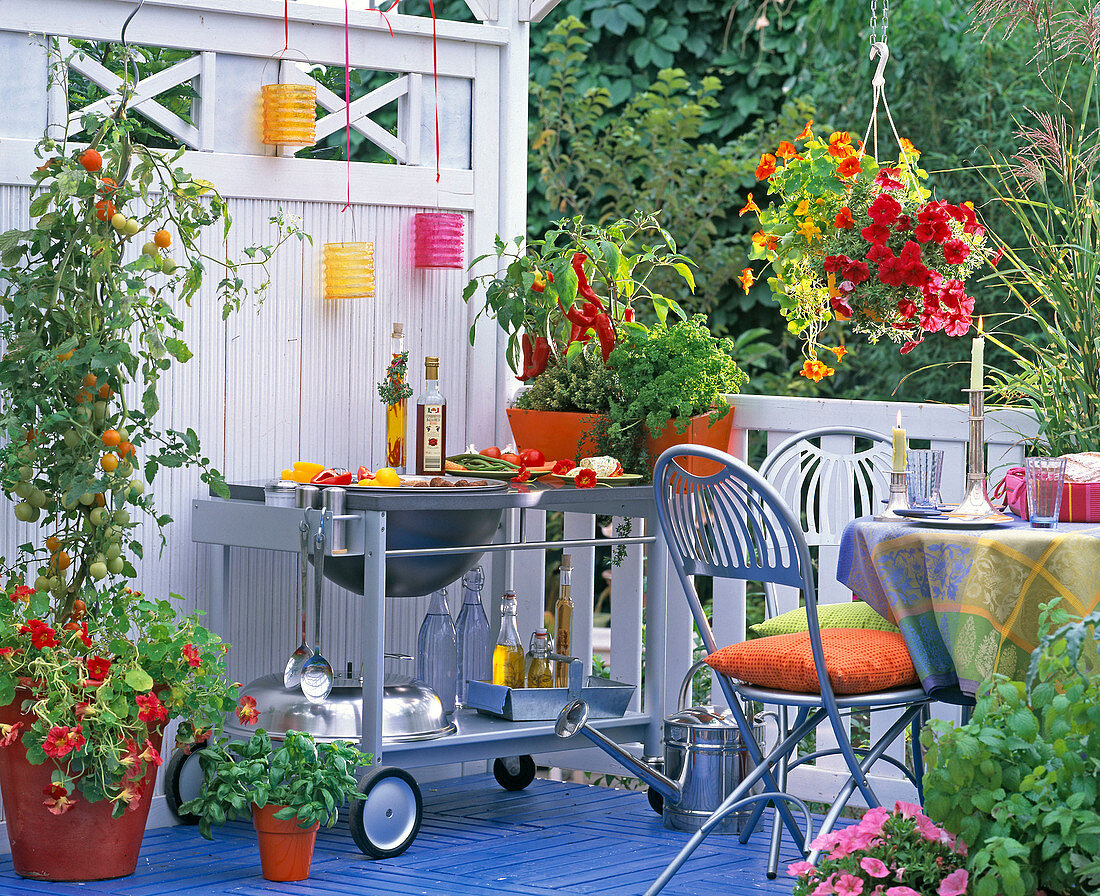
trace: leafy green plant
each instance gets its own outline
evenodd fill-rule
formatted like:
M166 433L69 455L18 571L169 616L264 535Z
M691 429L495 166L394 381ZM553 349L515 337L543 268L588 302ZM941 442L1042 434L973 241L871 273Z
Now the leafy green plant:
M1084 896L1100 889L1100 799L1097 782L1100 769L1100 667L1097 662L1100 613L1076 620L1054 603L1044 607L1040 616L1041 643L1032 655L1026 683L1010 681L998 675L982 685L971 721L960 728L934 720L921 737L928 750L925 780L926 805L930 816L973 846L969 859L973 896L1030 896L1039 888L1066 896Z
M747 382L747 377L738 367L733 355L733 340L712 335L702 314L670 325L658 324L648 330L632 329L610 357L609 364L619 374L622 402L613 400L610 415L615 420L608 433L613 437L631 431L640 436L642 422L653 437L658 437L671 420L679 433L687 430L691 416L710 411L710 423L730 412L729 406L721 399L723 394L738 393Z
M251 806L282 806L273 816L285 820L296 819L300 827L307 828L318 822L330 827L337 822L339 809L357 795L356 768L370 764L372 758L345 741L317 743L310 734L291 730L287 732L284 740L277 748L266 731L259 728L247 742L221 742L209 745L198 754L204 777L200 795L180 806L181 813L198 815L200 834L212 840L212 827L250 814Z

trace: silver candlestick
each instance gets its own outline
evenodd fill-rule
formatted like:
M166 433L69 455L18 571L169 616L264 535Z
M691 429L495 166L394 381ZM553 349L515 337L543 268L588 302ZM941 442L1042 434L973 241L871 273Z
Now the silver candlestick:
M969 436L967 474L967 494L954 513L979 517L995 513L995 509L988 499L985 464L984 419L984 389L966 389L969 399Z
M890 474L890 492L888 502L884 511L874 518L878 521L905 520L905 517L896 512L909 508L907 485L907 479L909 474L908 470L892 470Z

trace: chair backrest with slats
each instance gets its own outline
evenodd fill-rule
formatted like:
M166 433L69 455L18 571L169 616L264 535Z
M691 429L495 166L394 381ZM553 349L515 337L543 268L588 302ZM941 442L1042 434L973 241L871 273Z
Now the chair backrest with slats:
M801 432L784 441L768 454L760 468L760 475L774 486L787 505L803 515L801 526L809 545L838 545L844 528L853 519L878 512L880 499L888 494L891 457L889 438L880 433L856 427L830 426ZM869 447L859 447L857 440L869 442Z
M710 652L717 648L690 576L706 575L793 586L804 591L808 603L816 602L808 544L796 517L774 488L754 470L726 453L699 445L673 447L660 456L653 473L657 514L674 564L683 584L699 632ZM687 472L678 459L701 458L719 463L722 469L707 476Z

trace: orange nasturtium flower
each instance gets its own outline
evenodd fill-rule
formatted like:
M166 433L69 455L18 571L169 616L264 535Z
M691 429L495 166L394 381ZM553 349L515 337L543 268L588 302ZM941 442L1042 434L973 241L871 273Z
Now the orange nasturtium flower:
M829 367L819 360L815 358L805 361L800 374L808 379L818 382L822 379L835 373L834 369Z
M748 200L746 204L738 213L739 217L751 211L759 212L760 210L754 201L751 191L748 195Z
M776 157L768 152L762 155L755 173L758 180L766 179L776 172Z
M794 211L794 215L799 217L804 216L809 214L809 204L808 199L803 198L799 203Z
M786 160L788 160L797 155L797 149L793 144L787 141L781 141L775 153L776 157Z
M812 138L811 127L814 121L810 120L806 124L802 132L794 138L796 141L800 140L804 140Z
M741 273L739 279L742 285L745 294L747 294L754 281L753 273L750 268L745 268Z
M763 250L768 251L775 251L777 247L777 237L772 234L768 234L762 231L757 231L752 236L752 241L754 245Z
M835 348L830 348L836 357L838 364L842 362L848 351L845 346L841 345Z
M809 242L812 242L814 238L821 235L821 230L811 218L807 217L801 223L797 231L801 235Z
M854 227L854 221L852 217L851 211L848 206L843 206L836 216L834 224L837 229L850 229Z
M902 137L900 140L900 145L904 154L918 159L921 153L907 138Z
M861 164L859 159L856 155L851 155L841 161L837 168L837 173L840 178L855 178L861 169Z

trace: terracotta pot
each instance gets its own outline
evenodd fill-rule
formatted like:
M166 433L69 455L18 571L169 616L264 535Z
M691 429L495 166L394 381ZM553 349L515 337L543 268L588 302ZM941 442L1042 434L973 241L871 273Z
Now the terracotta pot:
M595 455L597 449L592 441L584 438L585 432L591 428L600 417L596 414L572 412L531 410L508 408L507 413L509 423L517 448L536 448L542 451L548 463L563 459L570 459L577 463L581 458Z
M734 412L732 408L712 426L709 422L709 414L701 414L692 417L686 431L679 433L671 420L659 437L653 438L646 428L646 447L649 457L651 470L663 451L676 445L699 444L728 452ZM718 471L721 467L713 462L700 460L694 460L683 463L684 468L693 475L709 475Z
M45 788L51 784L52 760L36 766L28 763L21 739L7 747L0 748L0 781L7 832L15 872L25 878L53 881L87 881L117 878L131 875L135 870L150 807L156 770L150 763L142 785L140 803L117 819L112 818L113 803L106 799L91 804L77 791L74 805L63 815L52 815L44 804ZM19 687L14 702L0 708L0 723L11 724L22 721L28 729L35 719L19 711L22 703L31 693ZM149 733L149 739L159 753L161 746L161 731Z
M282 882L308 879L319 823L315 823L309 828L300 827L295 819L284 820L275 818L274 813L280 810L282 806L270 804L264 807L252 806L253 823L256 830L263 877L268 880Z

